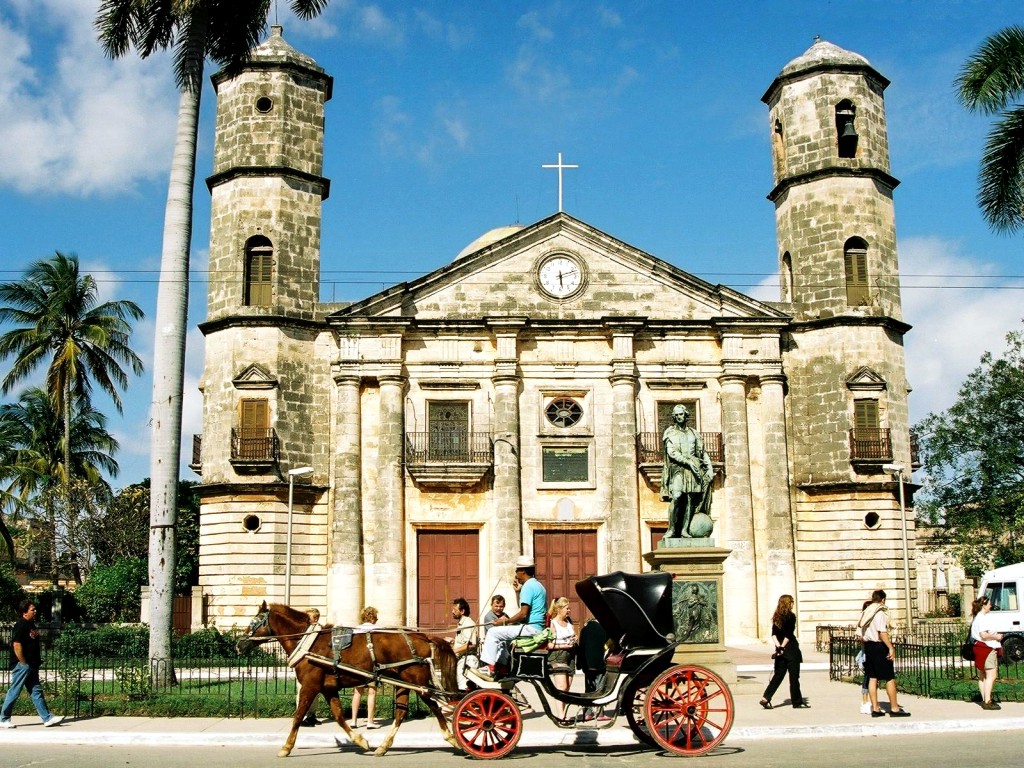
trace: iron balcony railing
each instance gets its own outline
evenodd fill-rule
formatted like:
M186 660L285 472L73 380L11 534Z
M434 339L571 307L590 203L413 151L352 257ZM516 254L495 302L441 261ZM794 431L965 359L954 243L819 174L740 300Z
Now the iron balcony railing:
M486 432L444 433L422 432L411 432L406 434L406 460L408 464L491 464L492 458L491 434Z
M258 429L250 429L232 428L231 433L231 461L245 463L274 463L278 461L279 455L279 440L274 428Z
M662 434L655 432L644 432L636 434L638 460L638 464L659 464L663 462L663 451ZM700 432L706 450L713 464L720 465L724 463L724 443L722 433L714 432Z
M892 449L889 429L883 428L861 428L850 430L849 437L850 443L851 459L855 461L892 461Z

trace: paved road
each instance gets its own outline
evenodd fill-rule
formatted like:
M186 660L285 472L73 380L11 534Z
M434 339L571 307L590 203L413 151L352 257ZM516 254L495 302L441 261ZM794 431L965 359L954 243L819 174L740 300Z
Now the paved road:
M564 768L570 759L574 768L646 768L652 764L685 768L793 768L799 766L838 768L921 768L996 768L1020 764L1020 745L1016 734L953 733L852 738L834 737L732 742L703 758L672 757L637 747L545 747L520 749L497 764L523 765L523 759L540 768ZM181 746L172 748L129 746L71 746L14 744L3 746L0 761L10 768L112 768L119 766L173 768L268 768L339 768L388 764L396 768L466 768L468 758L447 749L425 750L397 749L377 763L373 757L344 748L298 747L286 762L277 757L274 748Z

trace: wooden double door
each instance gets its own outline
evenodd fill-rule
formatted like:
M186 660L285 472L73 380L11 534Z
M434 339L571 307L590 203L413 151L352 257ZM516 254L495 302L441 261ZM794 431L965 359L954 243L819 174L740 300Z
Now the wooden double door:
M417 533L417 623L420 628L438 631L453 626L451 615L451 601L459 596L469 600L472 617L479 617L489 606L476 604L480 597L479 530L442 529L437 530L422 530ZM547 589L548 603L562 595L569 599L574 623L580 628L589 615L575 591L576 582L597 573L597 532L592 529L553 529L535 531L533 539L537 576ZM514 595L505 595L509 613L515 613Z

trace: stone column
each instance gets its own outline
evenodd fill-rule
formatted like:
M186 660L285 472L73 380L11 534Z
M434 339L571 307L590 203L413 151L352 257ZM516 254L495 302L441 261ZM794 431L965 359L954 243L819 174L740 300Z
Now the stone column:
M405 573L404 442L405 437L403 411L405 378L396 372L380 375L380 428L378 438L378 485L372 535L367 535L367 541L372 549L372 560L368 568L366 590L366 601L378 608L381 623L385 625L404 625L408 622L405 603L406 580Z
M785 376L779 375L761 377L761 396L766 463L765 470L765 493L767 528L766 532L768 559L767 568L768 594L778 597L783 594L796 595L795 561L796 557L793 530L793 512L791 504L784 394L783 387Z
M730 629L740 637L758 637L761 633L757 618L758 590L755 562L755 549L747 418L746 385L744 376L727 374L720 378L725 465L723 489L725 498L724 517L726 540L721 543L731 551L725 568L724 583L725 594L731 598L729 603Z
M638 476L636 437L637 430L636 409L636 375L613 375L611 379L613 400L612 409L610 513L608 524L609 562L606 571L622 570L628 572L639 572L641 568L641 549L639 519Z
M612 333L612 362L613 370L610 380L612 391L610 514L608 522L609 562L606 571L622 570L628 572L639 572L641 568L641 548L639 518L639 474L637 462L636 437L637 432L636 401L637 380L633 345L634 333L643 326L643 319L610 321Z
M334 380L337 388L337 405L335 419L333 506L330 534L326 613L324 621L351 626L356 625L362 605L363 584L362 519L360 377L354 373L336 375Z
M510 318L506 320L489 320L496 333L497 351L493 380L494 390L494 412L493 429L494 451L493 511L488 526L488 536L492 570L487 581L498 584L497 591L505 595L511 609L516 609L511 582L516 558L521 554L533 550L524 543L523 514L521 492L519 379L517 342L519 329L524 323L522 319Z

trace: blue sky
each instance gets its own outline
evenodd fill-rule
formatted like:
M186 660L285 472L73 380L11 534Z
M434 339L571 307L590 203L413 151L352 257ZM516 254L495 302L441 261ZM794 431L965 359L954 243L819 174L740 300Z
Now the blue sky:
M332 0L322 19L304 23L289 17L281 0L284 37L335 76L334 97L328 104L325 173L333 183L324 207L322 299L355 300L448 263L473 238L496 226L537 221L558 209L556 175L540 166L562 157L580 168L564 172L566 212L702 278L764 298L777 299L775 237L767 110L759 99L783 66L811 46L815 35L864 56L893 83L886 92L892 171L897 178L896 207L905 318L916 327L906 338L913 421L952 404L960 384L985 350L1002 351L1005 332L1020 327L1024 271L1018 259L1023 238L990 233L975 205L976 171L989 120L965 113L955 102L952 83L960 66L988 34L1020 21L1019 4L991 0L723 2L441 2ZM105 298L131 298L147 311L132 341L142 357L150 363L163 214L177 100L168 56L104 60L91 26L98 0L5 0L0 15L0 281L18 279L30 263L58 251L74 252L102 284ZM194 326L204 318L210 199L202 180L210 173L214 100L211 87L204 89L196 193L183 449L186 464L193 434L201 431L202 338ZM123 418L109 408L111 429L121 442L119 486L149 476L149 375L132 380ZM199 479L183 465L183 478Z

